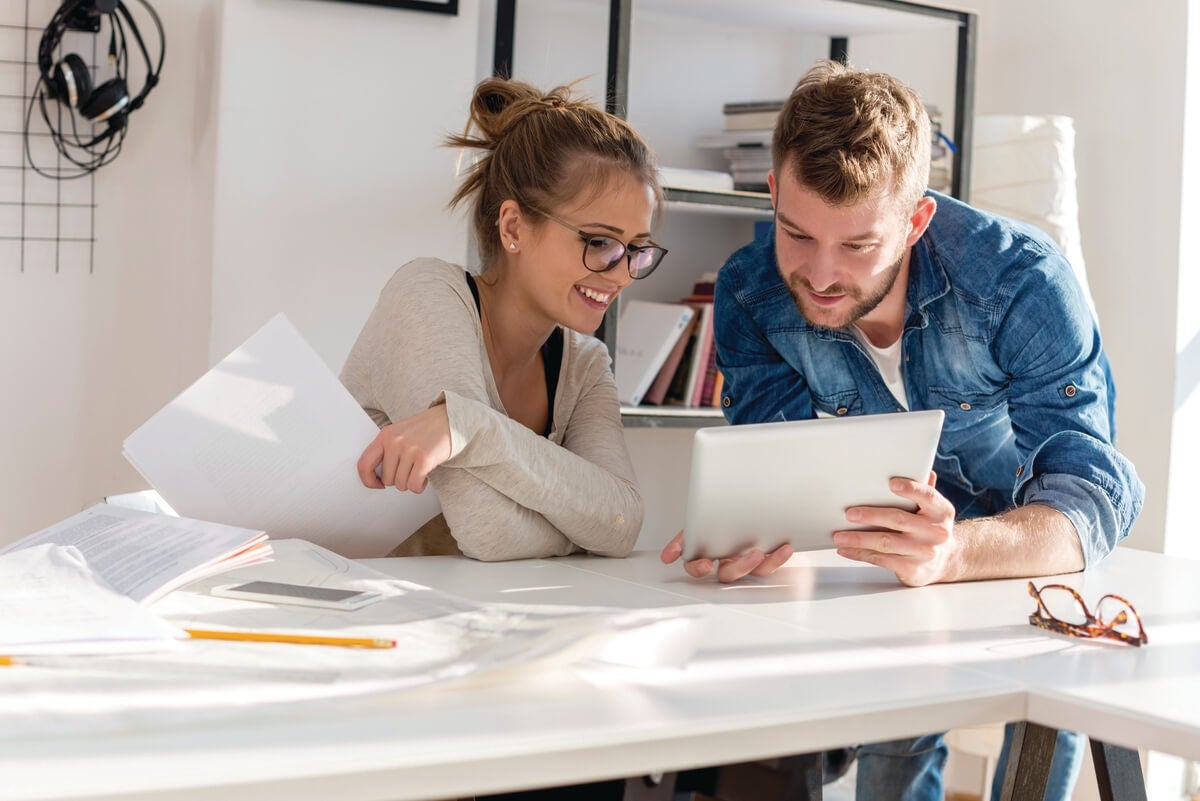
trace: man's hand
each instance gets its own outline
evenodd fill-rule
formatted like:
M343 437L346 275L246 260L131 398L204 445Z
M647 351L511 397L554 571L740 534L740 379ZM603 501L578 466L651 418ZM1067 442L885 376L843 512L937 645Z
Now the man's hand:
M723 583L734 582L749 574L757 576L767 576L784 564L794 553L790 545L785 544L768 555L764 555L762 551L754 549L742 555L716 561L717 579ZM704 578L713 572L714 560L703 558L685 562L684 569L690 575L696 578ZM660 555L663 564L673 563L681 557L683 549L681 531L665 546Z
M376 489L393 486L397 489L422 493L427 484L429 473L451 456L451 436L445 404L439 404L420 413L382 428L377 436L364 451L357 463L358 474L365 487Z
M885 507L852 507L845 512L848 521L878 529L869 531L835 531L832 539L840 556L869 563L893 571L901 582L910 586L920 586L953 579L951 568L961 544L955 537L955 510L952 504L935 489L936 475L931 473L927 484L904 478L893 478L890 483L892 493L915 503L918 507L915 512Z

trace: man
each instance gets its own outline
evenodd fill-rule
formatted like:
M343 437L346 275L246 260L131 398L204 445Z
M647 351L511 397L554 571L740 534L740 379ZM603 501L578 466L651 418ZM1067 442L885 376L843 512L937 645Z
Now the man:
M893 479L892 491L917 504L917 510L859 507L847 510L848 521L878 530L834 532L832 542L842 556L888 568L906 585L1075 572L1101 560L1128 532L1142 505L1144 489L1131 463L1113 448L1113 384L1095 320L1067 261L1044 234L927 190L931 125L914 91L890 76L824 62L799 81L776 123L769 185L776 216L772 230L731 256L718 275L715 303L715 334L725 414L733 424L941 408L946 418L930 481ZM942 736L932 736L866 747L860 751L859 798L941 799ZM768 555L755 551L714 562L699 559L684 566L696 578L716 571L721 582L773 572L792 555L787 545ZM1081 752L1077 736L1061 737L1047 799L1064 786L1068 795ZM678 535L662 550L665 563L681 557Z

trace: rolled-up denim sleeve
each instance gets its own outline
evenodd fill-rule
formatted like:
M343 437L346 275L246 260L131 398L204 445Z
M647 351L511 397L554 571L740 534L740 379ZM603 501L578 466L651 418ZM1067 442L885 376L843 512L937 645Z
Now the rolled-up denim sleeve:
M1063 258L1049 253L1022 269L1001 287L993 341L997 360L1010 378L1010 414L1020 460L1012 500L1017 505L1043 504L1064 513L1076 527L1087 566L1100 561L1126 536L1142 507L1145 489L1132 464L1115 448L1110 413L1113 388L1097 325L1084 296Z
M1030 476L1017 484L1013 499L1019 505L1042 504L1060 511L1072 521L1079 536L1086 565L1091 566L1105 557L1128 532L1143 506L1144 488L1131 463L1112 447L1077 431L1065 431L1053 435L1022 464L1022 474Z
M730 423L736 424L808 419L813 416L811 396L804 376L785 361L739 299L735 270L728 263L718 275L714 301L714 339L717 350L717 367L724 376L721 401L724 414Z

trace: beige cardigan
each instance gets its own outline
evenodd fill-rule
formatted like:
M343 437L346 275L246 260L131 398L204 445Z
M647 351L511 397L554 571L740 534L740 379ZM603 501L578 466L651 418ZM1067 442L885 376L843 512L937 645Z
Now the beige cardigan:
M418 259L401 267L388 282L345 363L340 380L380 427L445 401L451 429L452 456L429 476L442 504L445 521L461 554L488 561L570 554L581 550L600 555L626 556L632 549L642 523L643 505L624 440L616 388L606 347L593 337L564 329L563 353L549 437L542 437L507 416L499 396L482 336L480 319L462 268L437 259ZM453 552L454 548L429 543L399 550L403 553ZM413 537L436 541L437 518Z

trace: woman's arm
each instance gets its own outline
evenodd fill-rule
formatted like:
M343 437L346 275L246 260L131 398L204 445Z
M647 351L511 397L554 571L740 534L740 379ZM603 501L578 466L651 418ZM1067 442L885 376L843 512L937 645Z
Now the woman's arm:
M620 421L617 392L602 344L593 341L591 347L568 349L570 363L565 365L555 406L557 430L549 440L475 401L446 392L455 446L454 454L432 478L440 493L445 474L461 470L515 502L521 509L535 511L573 544L594 554L625 557L632 549L643 519L643 501L635 483ZM487 520L463 520L458 528L447 512L447 521L465 553L469 544L485 549ZM513 532L514 537L534 536L534 532ZM560 431L562 443L554 444Z
M642 506L624 445L615 390L606 360L597 365L594 355L564 366L556 405L556 423L565 434L562 446L541 437L497 410L500 403L488 381L475 306L458 267L424 259L401 268L384 291L343 369L343 381L378 422L404 421L444 402L450 431L449 457L430 474L452 533L466 555L491 560L566 554L579 547L600 554L624 555L631 549L641 525Z

